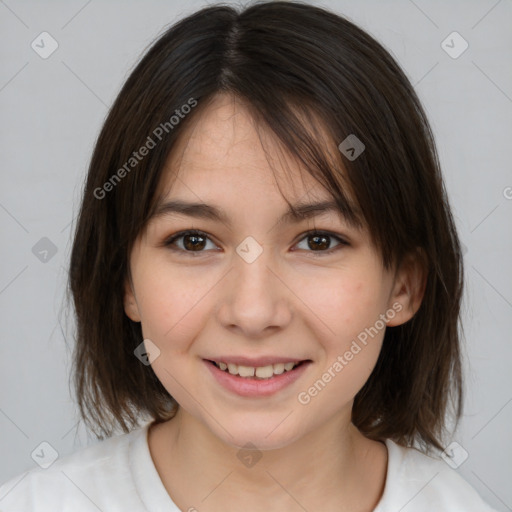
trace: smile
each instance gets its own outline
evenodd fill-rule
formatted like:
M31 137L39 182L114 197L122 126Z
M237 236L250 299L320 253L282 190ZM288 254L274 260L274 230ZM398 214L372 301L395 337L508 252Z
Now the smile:
M255 367L233 364L235 363L228 363L213 361L214 364L221 370L229 373L232 375L238 375L245 378L252 377L260 379L267 379L271 378L275 375L279 375L292 370L303 362L295 362L279 363L270 365Z
M285 360L273 363L267 360L259 362L261 365L249 366L245 360L243 365L230 361L220 361L204 359L205 363L216 383L229 392L240 396L253 398L270 396L291 385L303 374L312 362L311 360L299 360L284 362Z

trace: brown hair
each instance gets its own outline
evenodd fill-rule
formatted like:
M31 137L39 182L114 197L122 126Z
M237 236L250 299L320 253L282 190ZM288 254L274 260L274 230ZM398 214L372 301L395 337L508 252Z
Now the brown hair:
M245 100L258 123L269 128L280 142L333 195L347 216L365 223L387 269L400 264L405 256L419 249L428 275L423 301L413 318L402 325L387 328L378 362L367 382L354 399L352 422L371 439L390 438L403 445L441 448L446 416L451 409L457 421L461 415L462 395L458 324L463 283L462 253L443 182L434 140L426 115L410 82L391 55L378 42L347 19L323 9L299 2L274 1L253 4L241 10L223 4L204 8L173 25L157 39L131 73L113 105L96 142L87 177L71 253L69 286L75 306L77 327L73 366L74 386L82 417L99 438L120 426L125 433L140 425L142 414L159 422L174 416L177 405L151 370L134 356L134 349L143 341L141 325L127 318L123 305L124 283L129 273L129 255L134 242L155 210L163 167L180 134L217 93L226 92ZM338 144L353 133L365 144L365 151L353 161L337 151L337 166L327 157L328 145ZM322 140L312 135L312 125L303 121L308 118L320 119L331 140ZM359 220L347 205L342 180L353 193L364 218ZM142 146L150 147L149 138L155 143L142 159L133 155ZM179 115L178 124L169 120Z

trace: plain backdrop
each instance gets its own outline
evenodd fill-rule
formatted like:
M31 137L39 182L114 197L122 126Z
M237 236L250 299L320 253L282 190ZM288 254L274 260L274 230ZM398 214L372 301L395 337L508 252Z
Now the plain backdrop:
M108 110L129 73L149 44L171 24L207 4L203 1L180 2L175 0L125 1L74 0L44 2L0 0L0 106L1 146L0 230L2 235L0 277L0 462L0 483L36 465L30 454L45 440L62 456L95 441L79 421L69 387L70 352L74 341L62 333L67 264L69 259L71 230L93 145ZM469 455L457 470L499 511L512 510L512 368L512 175L510 159L512 132L512 4L509 0L435 1L418 0L374 1L328 0L316 3L349 18L379 40L399 62L415 88L427 111L437 142L445 181L465 253L466 289L464 299L466 386L465 414L453 438ZM45 60L30 45L43 32L48 32L59 47Z

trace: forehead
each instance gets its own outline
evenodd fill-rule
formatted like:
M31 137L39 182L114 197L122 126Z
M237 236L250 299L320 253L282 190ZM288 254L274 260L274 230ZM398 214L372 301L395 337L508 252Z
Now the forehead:
M301 170L291 156L282 151L273 136L265 127L257 126L249 111L239 99L232 95L222 94L214 97L209 105L204 108L182 134L170 154L165 167L170 183L174 174L190 186L208 184L211 189L217 188L216 184L225 187L241 189L254 186L256 182L269 187L275 187L275 177L279 177L279 185L286 190L307 179L303 188L296 191L297 195L318 187L311 176ZM175 182L174 188L180 184Z
M175 196L207 201L205 195L226 200L247 197L266 201L267 205L285 203L283 195L292 203L308 200L323 201L334 200L333 195L311 176L299 159L283 149L276 136L269 128L256 123L249 110L239 98L228 94L218 94L197 115L181 134L168 158L161 178L163 197Z

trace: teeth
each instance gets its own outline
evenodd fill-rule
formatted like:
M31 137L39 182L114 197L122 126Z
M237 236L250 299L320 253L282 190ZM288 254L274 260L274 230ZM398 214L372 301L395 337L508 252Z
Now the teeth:
M242 377L249 377L254 376L255 372L255 368L254 367L240 366L242 365L238 366L238 374Z
M285 369L285 365L283 363L273 364L273 373L276 374L281 374L283 373Z
M290 371L300 363L289 362L287 363L279 363L262 367L251 367L229 363L227 364L223 362L214 362L217 367L224 371L228 371L231 375L238 375L242 377L255 377L262 379L266 379L270 378L274 375L280 375L286 371Z
M255 373L257 377L262 378L267 378L272 377L273 373L273 367L272 365L268 365L268 366L256 368Z

